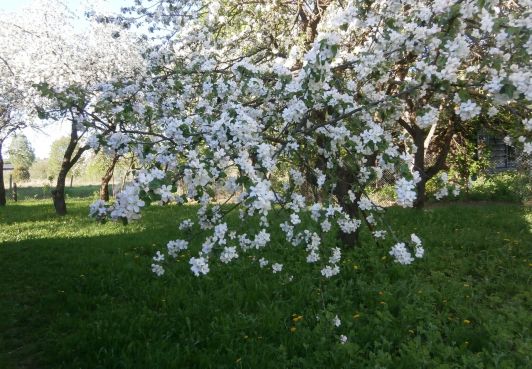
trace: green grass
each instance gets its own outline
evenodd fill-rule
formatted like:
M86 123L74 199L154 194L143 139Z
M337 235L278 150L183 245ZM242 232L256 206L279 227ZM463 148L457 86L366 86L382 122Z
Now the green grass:
M303 251L284 246L276 234L266 252L273 261L291 258L281 276L262 270L245 255L229 266L212 266L210 275L198 279L190 273L186 254L159 280L148 270L154 251L163 248L167 241L180 236L177 226L181 220L192 216L194 208L153 207L145 212L142 221L127 226L111 223L101 226L87 219L88 200L76 200L69 203L69 215L63 218L54 217L50 203L41 201L26 201L0 209L0 368L91 368L273 368L527 368L530 361L531 295L529 291L532 211L517 205L464 206L456 205L427 209L423 211L390 209L390 219L395 228L406 236L415 231L426 243L426 258L408 267L395 264L387 256L388 247L368 243L344 256L345 269L339 277L329 280L320 279L317 272L308 273L310 266L296 261L303 258ZM341 328L333 329L331 319L337 313L343 320ZM349 341L345 346L338 343L339 334L348 335ZM298 322L292 321L293 313L304 317Z
M46 199L51 199L51 192L54 187L46 186L34 186L20 187L17 188L17 196L19 201L27 200ZM98 198L99 185L84 185L82 186L66 187L65 192L66 198ZM12 201L13 194L13 190L7 190L6 195L8 197L8 201Z

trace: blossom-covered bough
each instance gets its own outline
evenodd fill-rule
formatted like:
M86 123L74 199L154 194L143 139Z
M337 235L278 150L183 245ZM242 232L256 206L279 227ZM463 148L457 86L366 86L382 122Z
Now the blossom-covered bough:
M208 274L215 264L228 264L246 254L273 273L285 273L287 260L266 258L262 251L270 246L273 234L282 234L288 247L304 257L324 279L341 273L342 252L358 243L358 231L365 226L381 244L388 244L389 254L399 264L410 264L425 252L419 236L397 237L384 220L384 210L370 199L366 188L387 173L394 173L397 204L406 208L422 203L425 183L443 167L455 126L480 115L492 116L502 111L514 114L519 143L527 154L532 150L530 117L531 87L531 1L422 0L372 1L223 1L157 1L134 7L116 20L126 26L141 19L152 31L155 44L146 54L147 74L114 87L104 95L121 112L127 112L127 120L109 140L102 134L93 137L93 143L136 155L139 165L134 181L109 205L99 200L91 206L90 215L102 221L113 219L126 222L138 219L145 202L198 204L197 219L183 221L172 240L153 257L152 271L160 277L179 255L191 246L190 269L197 276ZM225 216L234 210L242 220L235 228ZM425 168L425 155L429 152L436 156L436 165ZM338 234L338 242L325 241L329 233ZM192 245L192 237L201 244L199 251ZM442 173L439 180L447 186L447 177Z
M165 249L153 257L152 271L160 276L179 254L188 248L191 240L178 236L191 233L201 238L201 249L189 261L191 271L198 276L208 274L213 264L226 264L246 253L254 253L262 268L270 265L273 273L282 273L284 260L265 260L260 251L269 246L272 232L282 232L287 243L305 250L305 258L326 279L341 273L342 249L323 240L328 232L337 232L343 249L357 245L360 227L368 227L377 240L392 238L389 254L400 264L410 264L425 253L420 239L414 234L405 239L395 238L384 220L384 210L369 199L366 189L386 172L395 174L397 205L411 207L428 179L437 173L439 167L425 168L424 157L431 142L439 142L437 163L444 161L455 125L482 114L492 116L500 110L511 111L522 126L521 145L530 153L530 103L532 94L530 56L532 50L530 1L422 0L382 1L225 1L157 1L129 9L129 13L116 19L126 25L139 18L146 22L159 42L145 54L150 69L145 76L116 86L104 96L108 101L123 101L122 110L128 112L128 122L108 140L97 134L93 142L136 155L140 164L135 179L110 206L100 200L92 205L89 213L99 220L114 219L126 221L137 220L146 201L156 200L162 203L198 203L197 220L185 220ZM229 226L225 215L237 210L242 221L237 229ZM251 233L245 224L259 224L259 230Z

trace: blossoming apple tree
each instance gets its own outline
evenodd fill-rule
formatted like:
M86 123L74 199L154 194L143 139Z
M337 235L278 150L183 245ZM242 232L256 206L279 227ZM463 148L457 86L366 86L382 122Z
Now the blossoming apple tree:
M305 258L327 279L340 273L341 247L323 242L325 233L338 232L342 248L356 245L360 228L366 226L377 240L393 237L383 218L383 209L369 199L366 187L381 178L384 171L396 174L397 205L411 207L431 172L422 165L424 151L434 136L442 143L440 157L444 159L454 125L481 114L493 114L499 109L510 109L522 123L522 145L530 151L530 90L531 17L529 1L436 0L348 1L221 1L160 1L134 7L116 20L127 26L140 17L161 41L146 54L147 74L109 91L110 100L122 100L131 120L140 125L134 129L124 126L116 138L97 137L98 144L133 153L141 163L134 182L110 205L97 200L89 211L97 220L119 219L125 222L137 219L146 201L199 204L197 219L184 221L165 251L156 252L151 269L161 276L170 262L191 244L184 236L189 228L201 231L201 249L189 260L191 271L197 276L207 274L214 263L226 264L246 253L254 253L262 268L271 265L273 273L283 272L283 261L260 258L261 250L268 247L272 232L282 232L287 242L304 251ZM424 253L421 240L413 233L408 239L392 239L389 253L398 263L409 264ZM225 216L228 211L238 211L242 221L238 228L228 226ZM215 200L222 192L233 205L224 207ZM259 230L251 233L246 222L261 225ZM184 183L182 194L176 191L176 182Z
M140 47L127 32L122 32L115 26L88 20L84 21L58 0L34 1L30 6L15 14L5 14L1 19L3 47L0 51L0 56L9 63L13 76L10 80L29 97L24 106L31 115L28 120L37 115L49 122L53 120L67 120L70 124L70 142L67 147L52 195L56 212L61 215L67 213L64 192L66 179L69 171L90 146L86 141L91 132L99 132L105 135L112 134L116 129L117 122L105 120L108 115L100 115L98 121L92 117L94 107L88 104L97 94L103 102L106 89L123 77L130 77L139 71L141 64Z

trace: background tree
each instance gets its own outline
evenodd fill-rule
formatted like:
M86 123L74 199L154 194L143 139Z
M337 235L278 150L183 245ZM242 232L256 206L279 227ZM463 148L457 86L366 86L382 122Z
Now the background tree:
M48 181L48 177L50 176L49 162L48 158L44 159L36 159L32 166L30 168L30 177L33 179L43 181Z
M50 122L67 119L71 127L69 144L64 152L62 167L57 174L55 188L52 193L56 213L60 215L67 214L64 192L65 182L69 171L89 148L85 141L92 131L99 131L105 135L114 131L116 124L100 119L97 123L87 114L81 114L92 94L101 93L120 76L134 74L138 69L140 61L139 49L142 45L129 36L128 32L110 24L100 24L91 20L82 20L74 14L59 0L45 0L34 2L27 8L15 14L3 17L0 22L9 44L4 50L0 50L0 56L13 64L28 87L28 94L36 97L31 103L38 106L39 116ZM76 26L81 22L85 22L84 28Z
M15 134L12 139L9 146L8 152L10 160L14 167L14 177L16 181L28 181L30 178L30 172L29 170L35 160L35 154L30 142L24 134Z
M4 168L3 149L4 142L13 134L18 131L19 131L27 126L26 120L16 108L17 101L10 100L9 94L3 95L0 92L0 206L6 206L6 194L3 175ZM0 62L0 71L2 70ZM0 81L0 88L2 87Z

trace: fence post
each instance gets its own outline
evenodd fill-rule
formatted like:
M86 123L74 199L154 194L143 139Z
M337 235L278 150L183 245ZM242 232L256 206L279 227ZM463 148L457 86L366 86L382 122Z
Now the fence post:
M9 179L9 190L12 190L13 178L12 174L10 172Z
M16 182L14 183L13 184L13 191L12 196L14 201L17 202L18 198L17 193L17 186Z

